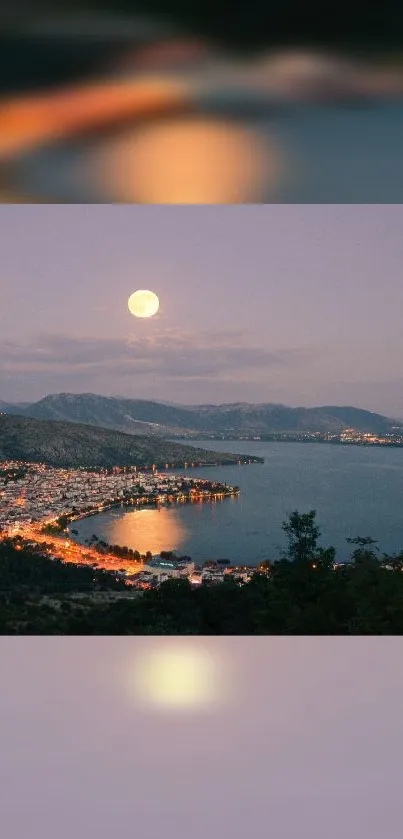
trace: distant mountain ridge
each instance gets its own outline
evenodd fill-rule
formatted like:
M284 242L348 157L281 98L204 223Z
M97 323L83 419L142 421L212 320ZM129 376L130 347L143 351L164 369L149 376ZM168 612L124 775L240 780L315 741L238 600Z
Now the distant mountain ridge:
M214 452L146 435L131 435L109 429L93 427L86 424L48 420L42 420L14 415L0 415L0 460L13 460L44 463L50 466L75 468L82 467L92 468L97 467L134 466L141 468L150 468L154 465L158 468L179 468L187 464L205 465L234 464L241 462L264 462L261 458L248 455Z
M62 393L50 395L26 407L12 406L9 412L40 419L52 419L69 422L83 423L133 434L150 434L164 436L181 433L197 435L197 433L253 433L260 434L280 432L317 431L340 431L347 427L353 427L360 431L385 433L393 426L393 421L385 416L353 407L328 406L309 408L291 408L283 405L268 403L253 404L247 403L237 403L218 405L179 406L145 400L123 399L88 393L80 394Z
M28 408L29 408L31 403L26 402L22 403L10 403L0 400L0 413L12 413L12 414L24 412Z
M26 407L10 406L8 412L34 418L86 424L131 434L151 434L162 438L175 435L220 434L228 436L246 434L262 435L280 432L340 432L346 428L353 428L360 432L387 433L398 422L377 413L348 406L325 406L309 408L292 408L280 404L266 403L255 404L239 402L230 404L183 406L152 401L108 397L90 393L77 394L61 393L48 396Z

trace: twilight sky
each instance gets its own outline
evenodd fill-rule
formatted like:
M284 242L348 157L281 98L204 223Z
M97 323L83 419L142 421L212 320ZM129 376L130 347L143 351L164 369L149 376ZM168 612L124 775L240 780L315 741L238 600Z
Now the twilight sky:
M273 837L277 839L400 839L402 818L401 783L403 670L399 665L402 644L399 638L181 638L174 643L187 649L202 648L226 668L229 696L223 704L203 712L181 714L144 708L126 686L127 676L154 647L170 647L172 639L138 638L43 638L5 638L0 641L1 692L0 697L0 774L2 834L9 839L70 839L76 837L138 836L142 839L201 839L230 836L234 839Z
M246 205L242 206L22 205L0 206L0 401L29 401L54 392L89 392L187 403L248 401L285 403L290 405L349 404L403 418L403 322L403 205ZM127 297L138 288L151 288L161 297L160 313L150 320L134 319L127 310Z

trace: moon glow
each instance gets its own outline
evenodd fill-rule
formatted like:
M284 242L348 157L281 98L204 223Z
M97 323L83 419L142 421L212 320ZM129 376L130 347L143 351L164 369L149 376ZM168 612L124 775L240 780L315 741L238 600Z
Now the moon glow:
M132 315L141 318L146 318L154 316L157 312L159 308L159 298L154 292L147 290L137 290L128 298L128 308Z
M155 650L143 658L136 669L135 678L136 693L143 703L156 709L165 710L202 710L214 706L220 695L219 685L220 681L214 661L207 652L197 648L187 649L180 646L169 648L165 647Z

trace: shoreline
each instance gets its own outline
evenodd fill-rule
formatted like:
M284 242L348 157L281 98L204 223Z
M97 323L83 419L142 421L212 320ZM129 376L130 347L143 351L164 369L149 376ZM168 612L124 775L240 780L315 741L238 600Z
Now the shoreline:
M134 511L149 507L156 509L161 508L171 508L179 504L184 504L188 505L204 503L215 503L220 502L227 498L237 498L241 493L240 488L226 485L220 485L221 489L215 492L186 493L180 493L175 497L162 502L152 497L138 499L137 503L131 500L127 502L120 500L106 506L101 510L94 510L72 517L66 526L66 530L56 534L56 538L63 539L65 535L79 548L85 550L92 549L99 558L98 566L102 568L102 558L104 554L96 551L91 543L86 545L85 540L81 541L78 533L74 533L73 523L87 519L115 509L130 508ZM135 561L138 563L140 573L145 561L146 553L140 555L140 559ZM124 563L124 557L116 556L116 562ZM123 549L127 546L117 545L118 549ZM178 549L176 548L171 552L175 555ZM106 541L101 539L97 536L98 541ZM258 566L250 565L250 569ZM130 548L134 552L138 549ZM108 543L108 548L113 547Z
M62 514L55 519L55 528L52 532L52 521L38 523L39 530L44 537L55 538L74 542L77 547L87 551L86 543L79 541L72 525L76 522L91 518L113 510L127 508L135 511L144 508L171 508L179 504L185 504L216 503L225 499L238 497L241 492L239 487L218 483L218 490L198 491L193 487L186 492L171 493L165 498L157 497L150 495L127 499L117 499L99 508L88 510L75 514L68 513ZM57 529L57 521L67 519L64 528ZM102 562L102 552L99 556ZM124 548L123 544L117 547ZM49 532L45 529L49 527Z
M238 438L229 438L215 437L197 438L197 442L226 442L261 443L293 443L316 444L325 444L344 447L375 448L403 448L403 442L392 441L384 442L347 441L331 439L299 438L284 437L280 438L273 436L260 436L262 437ZM187 438L180 438L185 440L189 442Z
M207 493L201 493L192 497L187 497L181 494L177 496L172 500L163 501L153 498L147 498L136 501L131 499L127 501L120 499L104 506L100 509L93 510L82 513L71 518L68 526L74 521L78 521L98 515L120 507L131 507L136 509L143 507L172 507L180 503L190 504L195 503L202 503L221 500L227 497L237 497L241 491L239 488L233 488L227 492ZM70 517L70 514L64 514Z
M240 488L216 482L220 488L216 491L179 493L170 500L163 502L148 495L137 504L131 499L127 501L120 499L108 504L101 509L89 510L70 517L69 513L57 517L54 521L55 530L45 531L48 526L52 527L52 521L46 520L20 528L14 533L10 531L3 533L0 538L12 538L17 535L25 541L46 545L46 554L52 559L59 559L63 562L86 566L91 565L98 569L113 572L123 569L128 580L132 579L144 571L144 566L152 555L151 550L142 553L123 545L111 545L98 537L87 544L78 540L71 526L76 522L115 509L126 507L136 509L147 507L172 507L178 504L189 504L221 501L227 498L240 496ZM64 528L57 529L57 521L68 518ZM97 551L95 546L97 542L105 544L105 550ZM113 548L118 549L122 554L113 552ZM176 549L168 552L176 555Z

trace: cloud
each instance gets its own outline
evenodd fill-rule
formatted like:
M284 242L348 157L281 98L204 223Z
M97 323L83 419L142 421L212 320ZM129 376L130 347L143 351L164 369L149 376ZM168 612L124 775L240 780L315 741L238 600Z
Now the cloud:
M134 334L122 339L97 338L50 334L39 336L29 343L4 342L0 348L1 365L4 374L53 373L69 376L74 373L80 375L157 376L181 379L216 379L242 375L246 371L263 371L269 368L293 367L305 363L310 356L310 350L298 348L272 350L246 344L243 334L235 330L221 331L203 331L196 334L173 331L154 331L145 335Z

